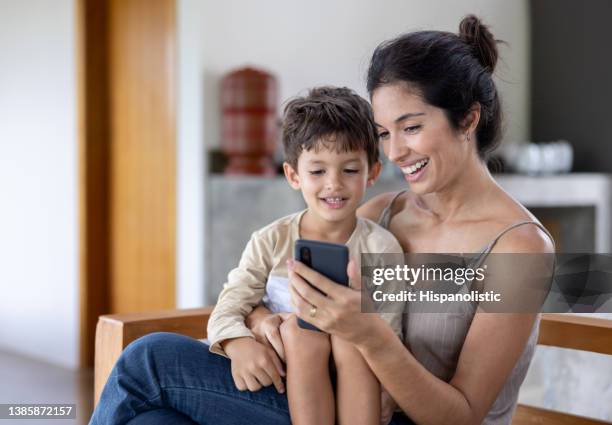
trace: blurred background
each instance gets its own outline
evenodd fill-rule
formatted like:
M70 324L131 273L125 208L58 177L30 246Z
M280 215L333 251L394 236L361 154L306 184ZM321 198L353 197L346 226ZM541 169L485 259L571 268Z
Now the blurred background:
M365 74L372 50L382 41L411 30L434 29L456 32L461 18L470 12L479 15L503 44L495 77L503 100L506 123L504 143L491 165L501 185L533 211L558 239L558 249L567 252L612 252L612 215L612 121L608 117L612 95L612 58L609 47L612 4L609 0L434 0L423 2L401 0L271 1L266 2L189 0L0 0L0 244L0 402L78 402L81 423L90 413L95 324L100 314L194 307L213 304L229 269L235 264L251 232L274 219L303 208L303 201L276 172L281 161L278 127L283 101L319 84L346 85L366 97ZM603 419L612 420L612 362L603 355L540 348L521 393L522 402ZM367 195L404 188L406 182L387 164L382 177ZM250 126L264 115L265 126L256 131ZM257 164L240 162L255 155Z

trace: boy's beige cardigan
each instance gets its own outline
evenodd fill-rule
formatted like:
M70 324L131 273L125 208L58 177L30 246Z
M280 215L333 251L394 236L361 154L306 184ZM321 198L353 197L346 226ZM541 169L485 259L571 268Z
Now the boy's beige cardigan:
M245 324L245 318L262 300L266 292L266 285L270 277L288 279L286 261L293 257L294 242L299 238L299 222L306 210L279 219L267 226L253 233L243 252L238 266L231 271L208 323L208 336L211 352L226 356L220 344L223 340L240 337L255 337ZM402 253L402 248L391 233L368 219L358 218L355 230L346 244L349 249L350 257L360 262L360 253ZM382 314L383 318L389 322L396 333L401 337L401 310L403 306L399 305L395 308L399 314L389 313Z

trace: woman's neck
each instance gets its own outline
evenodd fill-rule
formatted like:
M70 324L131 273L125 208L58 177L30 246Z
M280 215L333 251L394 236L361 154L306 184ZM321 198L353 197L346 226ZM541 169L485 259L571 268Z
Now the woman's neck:
M485 205L489 195L498 188L486 166L486 164L479 159L474 159L472 163L463 168L462 173L456 176L451 183L436 192L423 195L420 200L428 210L442 222L451 221L471 220L475 218L475 214L482 213L482 207Z

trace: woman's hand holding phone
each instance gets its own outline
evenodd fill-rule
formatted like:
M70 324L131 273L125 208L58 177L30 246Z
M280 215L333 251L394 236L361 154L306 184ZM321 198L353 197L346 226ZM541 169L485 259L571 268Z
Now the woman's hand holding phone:
M350 261L346 270L351 284L349 288L338 284L309 267L298 261L288 260L291 300L297 316L308 321L320 329L354 344L358 347L362 346L379 346L380 337L387 332L393 332L390 326L378 315L361 314L361 276L354 260ZM312 306L317 306L315 318L310 314Z

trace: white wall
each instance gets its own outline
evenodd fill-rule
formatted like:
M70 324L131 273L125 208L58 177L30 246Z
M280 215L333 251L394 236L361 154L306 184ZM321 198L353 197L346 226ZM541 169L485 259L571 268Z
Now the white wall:
M206 164L203 132L204 94L203 83L203 58L200 53L203 34L199 16L192 13L200 8L200 0L180 0L177 4L177 50L178 54L177 109L177 284L177 306L181 308L197 307L205 304L205 267L204 242L205 238L204 211Z
M78 321L77 172L74 0L0 0L0 311L0 349L9 349L75 368L78 358Z
M456 32L461 18L468 13L475 13L491 26L495 36L508 42L510 47L502 46L497 79L506 110L508 140L523 141L530 135L529 110L529 21L527 1L487 0L432 0L424 2L401 0L374 1L370 0L315 0L307 2L280 0L254 1L232 0L178 0L179 100L178 139L178 269L177 274L179 306L185 307L214 302L203 298L205 261L204 224L206 191L205 150L219 145L220 119L218 86L222 75L231 69L249 64L265 68L279 76L281 101L315 85L326 84L347 85L365 96L365 74L372 51L380 42L403 32L419 29L436 29Z
M232 68L250 64L262 66L275 73L280 81L282 100L316 84L346 85L365 95L364 78L370 56L374 48L379 42L403 32L418 29L438 29L456 32L461 17L470 12L481 16L492 28L495 36L509 42L510 48L502 48L502 58L505 63L500 63L500 75L505 81L500 84L511 119L508 130L510 139L524 139L528 133L528 86L529 58L527 1L481 0L415 2L403 0L388 0L382 3L369 0L339 0L331 2L323 0L304 2L278 0L261 2L245 2L240 0L216 1L193 2L190 20L199 22L199 49L190 53L200 57L205 87L204 97L206 106L204 128L206 145L218 146L219 132L218 86L220 76Z

